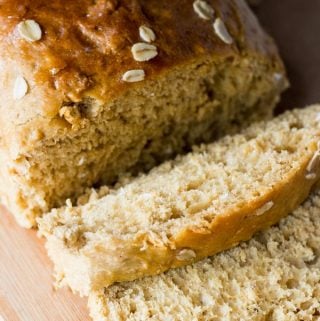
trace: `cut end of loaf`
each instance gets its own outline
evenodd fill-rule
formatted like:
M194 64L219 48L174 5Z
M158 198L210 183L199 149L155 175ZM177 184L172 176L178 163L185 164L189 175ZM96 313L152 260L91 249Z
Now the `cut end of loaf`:
M289 217L281 221L279 225L259 234L250 241L228 251L190 266L170 271L162 275L154 277L149 277L136 281L113 286L100 292L91 293L89 300L89 307L93 318L97 321L150 321L156 319L160 321L203 320L220 320L224 319L232 321L245 320L259 321L267 319L271 321L306 320L316 320L320 314L320 252L319 248L320 240L320 195L318 191Z
M55 137L48 139L40 135L38 140L31 144L28 152L19 154L12 159L7 157L7 166L1 169L8 184L1 186L3 195L7 195L9 208L15 213L19 222L26 226L35 225L36 218L54 207L62 206L67 198L76 199L89 187L95 184L111 183L124 172L128 171L134 174L147 170L178 153L186 152L191 146L200 142L207 142L224 134L234 132L252 121L269 118L276 103L286 84L284 72L280 64L251 53L243 52L243 56L231 55L227 58L203 57L171 69L155 79L144 82L143 86L134 87L116 99L104 104L93 99L86 99L61 109L60 120L54 120L49 124L55 128ZM282 75L281 80L275 78L275 74ZM26 132L26 137L32 135Z

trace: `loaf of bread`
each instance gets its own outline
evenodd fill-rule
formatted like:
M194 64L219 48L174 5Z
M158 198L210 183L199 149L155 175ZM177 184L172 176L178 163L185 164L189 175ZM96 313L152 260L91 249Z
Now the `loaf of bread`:
M254 124L239 134L225 137L212 144L199 147L189 154L163 164L147 174L131 179L124 180L118 187L103 190L106 196L99 198L95 192L84 205L73 207L69 200L67 207L54 210L39 220L39 230L47 239L47 247L49 254L55 265L58 280L84 295L115 282L133 280L142 276L158 274L168 269L185 265L234 246L243 240L247 240L256 232L277 222L294 209L305 199L320 176L320 120L320 105L289 112L271 121Z
M193 144L205 142L225 133L234 131L247 122L268 117L286 85L284 69L273 41L266 35L243 0L96 0L63 1L59 0L3 0L0 7L0 77L1 81L0 94L2 109L0 117L1 138L0 153L0 192L4 201L23 226L32 227L37 216L63 204L68 197L75 199L93 185L113 182L124 170L133 173L149 169L159 162L185 151Z
M302 206L277 226L257 235L250 242L244 243L233 249L214 257L183 268L172 270L157 277L147 277L137 281L116 285L97 293L91 293L89 300L89 305L93 319L99 321L206 321L210 320L215 321L316 321L320 319L320 192L317 192Z

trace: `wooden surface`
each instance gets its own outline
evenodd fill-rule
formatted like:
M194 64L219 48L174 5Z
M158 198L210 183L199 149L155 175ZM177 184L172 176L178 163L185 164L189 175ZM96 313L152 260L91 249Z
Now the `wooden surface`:
M52 267L45 253L42 241L37 238L34 231L27 231L20 228L15 224L11 216L0 208L0 321L90 321L86 307L86 300L73 295L67 290L52 291ZM278 112L289 107L298 107L320 101L320 21L319 17L320 7L320 0L262 0L262 4L255 10L261 19L262 23L278 42L281 53L287 65L292 86L287 92L278 108Z
M29 231L18 227L11 215L1 208L0 241L0 321L85 321L90 320L86 307L86 300L77 297L67 290L61 290L55 291L52 286L52 267L46 255L42 241L36 235L35 231Z

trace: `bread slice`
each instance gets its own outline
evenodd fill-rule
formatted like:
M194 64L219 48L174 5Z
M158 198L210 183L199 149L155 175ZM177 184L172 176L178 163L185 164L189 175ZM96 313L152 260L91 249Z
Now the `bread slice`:
M115 285L98 293L92 293L89 298L89 305L93 319L97 321L189 321L193 320L202 321L218 321L222 320L233 321L246 320L255 321L316 321L320 319L320 192L318 191L288 217L282 220L279 225L256 235L251 241L244 243L233 249L187 267L171 270L164 274L153 277L149 277L136 281Z
M256 123L240 134L226 137L213 144L196 148L194 152L163 164L150 172L113 189L106 190L107 195L101 198L94 199L95 194L86 204L72 208L70 201L67 207L54 210L39 220L39 230L47 239L47 247L49 255L54 262L57 276L62 285L67 284L74 290L85 296L92 290L97 290L115 282L132 280L147 275L158 274L168 269L183 266L236 245L241 241L249 239L254 233L277 222L300 204L307 196L319 177L320 104L306 109L289 112L269 122Z
M247 122L270 117L274 107L287 83L283 65L274 43L262 29L257 20L243 0L206 0L207 5L216 13L205 20L194 7L194 0L173 0L97 1L79 0L66 2L46 1L29 1L25 10L13 4L0 7L0 69L0 98L2 111L0 115L0 191L3 200L14 214L21 225L28 227L35 225L36 218L52 208L62 206L68 197L75 199L88 187L114 182L121 173L148 170L156 164L187 150L193 145L236 130ZM150 46L144 51L133 51L135 44L150 41L137 47ZM220 22L214 30L213 24L216 19ZM141 56L150 60L140 61ZM231 38L226 38L226 29Z

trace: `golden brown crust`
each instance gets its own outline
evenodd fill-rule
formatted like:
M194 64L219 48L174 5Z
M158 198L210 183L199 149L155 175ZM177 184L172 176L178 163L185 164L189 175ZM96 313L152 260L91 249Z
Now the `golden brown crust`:
M4 136L17 135L15 144L28 146L29 142L21 138L30 134L25 128L41 128L47 138L53 138L62 124L57 117L62 104L81 101L86 98L97 99L102 105L117 96L120 92L135 86L141 86L144 82L135 84L122 82L121 77L127 70L144 68L147 79L151 79L179 64L180 65L204 55L210 55L226 57L250 51L271 60L282 70L276 47L270 39L261 29L244 1L224 0L208 0L218 16L222 18L235 41L232 45L225 44L213 31L212 22L201 19L195 14L192 4L194 0L177 0L169 1L147 0L70 1L54 0L49 2L41 0L32 1L28 0L18 1L6 0L1 3L0 10L0 55L1 85L0 94L3 109L1 120ZM157 47L159 53L157 57L147 62L137 62L132 57L131 48L134 43L141 41L138 30L141 25L151 26L157 37L154 43ZM18 23L28 19L33 19L40 25L42 32L41 40L34 42L29 42L21 38L17 30ZM11 94L15 78L22 75L27 80L29 87L27 95L21 100L15 101ZM15 138L11 138L6 144L12 144Z
M232 213L228 213L217 217L210 225L208 231L187 230L178 236L175 241L178 247L190 247L195 248L200 258L207 257L209 252L215 254L221 251L237 245L239 242L250 239L254 233L269 227L276 223L282 218L295 209L306 199L319 177L320 172L319 169L315 180L306 180L305 176L306 170L309 161L307 158L300 169L291 175L288 179L277 184L269 195L264 195L259 201L248 203L244 208L236 210ZM272 208L261 215L254 215L257 210L270 201L273 203ZM211 246L210 248L203 248L204 244ZM178 262L175 266L182 266Z

